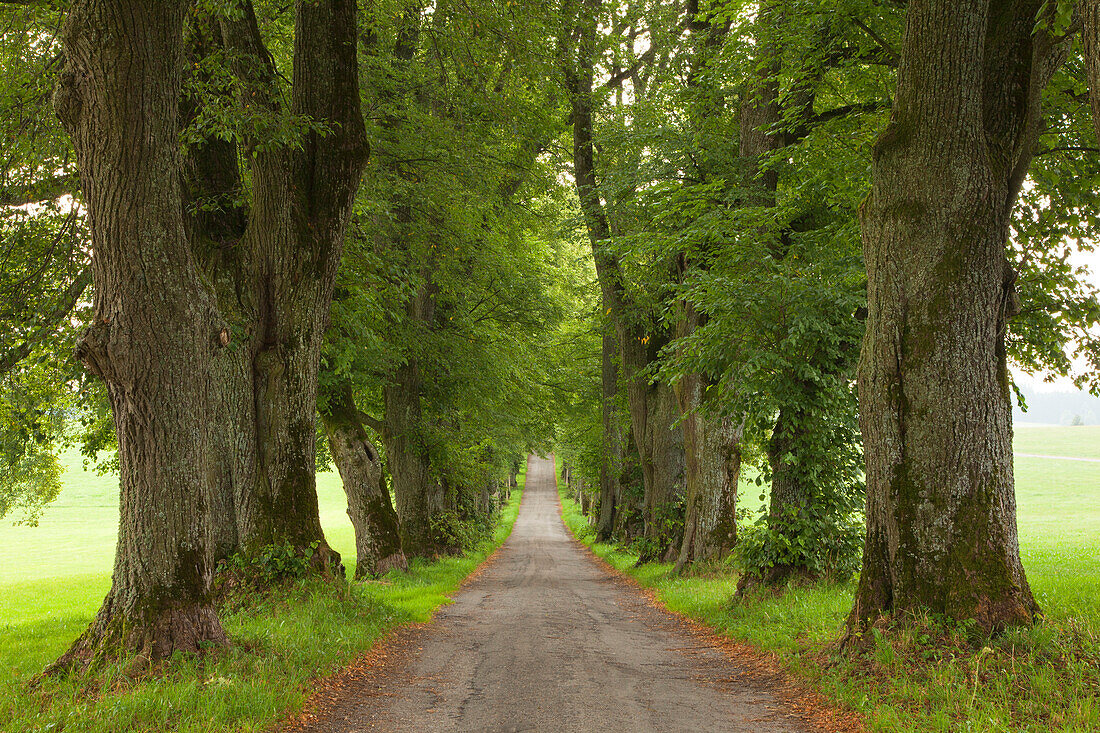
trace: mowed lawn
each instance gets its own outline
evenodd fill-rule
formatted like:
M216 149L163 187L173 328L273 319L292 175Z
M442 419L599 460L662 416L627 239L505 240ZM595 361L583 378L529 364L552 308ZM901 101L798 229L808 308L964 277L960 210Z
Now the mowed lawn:
M1093 633L1100 633L1100 462L1090 462L1017 456L1015 462L1019 535L1024 565L1039 603L1051 616L1090 619ZM1036 427L1018 426L1015 432L1015 451L1020 453L1077 458L1100 458L1100 426L1064 427Z
M55 657L86 627L109 589L118 523L118 476L100 475L83 469L81 457L75 451L65 456L67 468L63 490L57 501L45 510L38 527L12 526L12 518L0 519L0 677L11 672L18 676L34 674ZM355 547L353 531L346 513L346 501L338 474L331 472L318 475L318 491L322 523L329 543L342 555L346 567L354 569Z

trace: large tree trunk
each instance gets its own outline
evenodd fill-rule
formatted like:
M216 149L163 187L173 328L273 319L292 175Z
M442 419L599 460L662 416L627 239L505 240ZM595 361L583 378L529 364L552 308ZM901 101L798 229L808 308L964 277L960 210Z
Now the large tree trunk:
M740 443L743 429L730 418L704 414L704 379L699 373L689 373L682 378L676 389L680 402L685 459L685 490L686 504L684 534L675 568L677 573L689 563L725 558L732 550L737 538L736 503L741 464ZM690 327L698 318L689 312L681 320ZM694 311L689 305L685 310Z
M209 516L211 536L211 549L215 562L220 562L241 550L238 514L238 507L246 504L248 494L255 484L258 470L250 351L245 345L231 344L214 364L213 383L219 386L213 393L213 409L218 417L211 425L213 448L218 459L212 468L214 484ZM221 312L232 330L241 323L238 312L225 307L231 299L235 299L233 278L218 277L215 286Z
M355 532L357 556L355 579L379 577L392 569L407 570L407 562L402 549L398 520L388 492L382 483L382 462L378 451L370 441L355 402L350 383L343 383L334 387L328 394L322 417L333 458L341 477L348 502L347 511Z
M385 412L383 437L392 477L394 494L404 550L410 556L431 557L446 553L447 548L437 542L436 534L433 530L433 518L446 509L446 494L443 484L433 472L423 435L420 374L415 358L399 368L384 389Z
M683 519L681 504L684 494L685 469L684 434L677 424L680 417L680 407L673 388L663 383L650 383L643 373L638 361L626 360L634 366L629 371L628 394L634 435L637 442L644 485L643 517L645 522L644 537L650 541L647 551L643 553L640 562L671 558L671 553L677 551L682 543Z
M182 204L177 120L183 59L183 25L188 3L135 0L84 0L73 4L63 34L65 65L55 102L60 116L73 141L92 227L95 318L77 353L107 385L119 444L120 480L120 523L112 587L90 628L58 663L59 668L80 662L100 648L134 650L153 660L181 651L198 652L208 645L228 642L210 602L211 560L207 545L206 517L211 497L211 389L222 324L195 267Z
M365 129L360 111L356 43L356 7L353 0L331 0L297 5L290 112L332 126L327 136L313 130L304 132L300 147L256 148L252 151L253 207L240 247L244 260L244 285L252 295L253 321L249 323L254 436L257 469L251 487L238 493L237 520L241 548L251 553L266 545L288 543L300 550L315 544L318 567L337 562L339 557L327 547L320 525L315 485L316 413L320 353L347 222L366 156ZM248 60L236 69L252 104L277 106L274 68L261 38L250 4L241 17L221 20L225 44Z
M889 126L874 148L873 188L860 213L868 278L869 314L859 373L860 418L865 448L867 485L867 531L862 574L849 624L857 632L883 614L926 609L958 619L972 619L988 631L1031 622L1038 610L1019 558L1013 476L1010 387L1005 348L1006 320L1017 311L1013 272L1004 255L1010 215L1029 162L1039 115L1040 94L1060 60L1045 30L1034 31L1040 0L1010 2L940 0L910 4L897 92Z

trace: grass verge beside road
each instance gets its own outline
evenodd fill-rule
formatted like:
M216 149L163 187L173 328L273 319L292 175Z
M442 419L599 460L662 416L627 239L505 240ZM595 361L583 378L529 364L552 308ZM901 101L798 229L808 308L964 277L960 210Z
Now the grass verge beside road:
M727 635L775 654L790 671L811 683L838 704L864 713L871 731L999 732L1040 731L1100 731L1100 543L1098 503L1100 464L1073 463L1081 472L1062 476L1045 463L1032 465L1020 458L1017 469L1022 554L1031 585L1047 616L1033 628L1010 632L994 639L975 638L971 629L927 618L915 620L898 633L878 637L872 652L854 657L841 654L834 648L852 603L854 584L821 584L733 601L738 571L729 565L704 567L682 577L672 576L670 563L635 566L638 556L622 548L595 542L590 525L568 493L562 492L563 515L569 530L601 557L643 585L654 589L660 602Z
M281 718L300 709L318 678L334 673L370 647L375 640L398 625L427 621L449 596L509 535L518 513L524 478L521 474L520 485L504 509L492 535L469 553L432 562L412 561L409 574L393 572L379 582L355 583L300 581L273 593L254 604L223 614L223 622L234 646L204 659L180 656L152 675L128 677L122 664L97 671L95 675L45 680L38 688L28 688L29 679L65 649L87 625L101 602L109 580L99 576L31 581L3 586L6 597L0 623L0 730L23 733L103 733L180 731L210 733L266 730ZM344 557L345 565L354 568L354 557Z

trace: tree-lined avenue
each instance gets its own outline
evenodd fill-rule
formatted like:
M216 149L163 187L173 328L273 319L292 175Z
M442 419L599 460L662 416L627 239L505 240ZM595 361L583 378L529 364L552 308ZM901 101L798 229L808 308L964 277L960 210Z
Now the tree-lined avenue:
M723 652L685 631L674 617L650 603L643 594L600 565L573 541L561 521L552 460L531 456L520 513L511 536L488 566L429 624L398 638L385 655L391 662L344 691L339 703L299 730L326 733L361 731L553 731L560 733L587 731L751 731L755 733L791 733L804 730L774 696L748 680Z

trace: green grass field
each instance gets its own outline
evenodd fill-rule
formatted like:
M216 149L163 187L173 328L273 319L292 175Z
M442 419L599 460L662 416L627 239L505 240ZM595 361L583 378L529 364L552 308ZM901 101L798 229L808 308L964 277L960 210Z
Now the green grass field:
M779 655L787 667L841 705L865 713L871 730L1012 733L1023 731L1060 731L1077 733L1100 730L1100 463L1021 457L1016 460L1018 519L1021 552L1029 581L1046 617L1035 627L976 642L962 630L927 621L877 645L869 656L852 658L838 654L831 644L839 637L852 602L853 584L811 586L739 602L732 601L738 575L727 567L711 568L687 577L672 577L669 565L653 564L634 567L636 556L610 545L593 545L596 552L644 584L656 588L661 601L670 608L702 620L719 631ZM1092 427L1018 428L1015 451L1071 457L1100 457L1100 428ZM587 522L568 498L563 498L567 522L578 536L591 543ZM746 499L756 502L755 486Z
M83 472L78 455L68 455L64 489L57 502L46 510L38 527L0 525L0 730L15 733L58 731L97 733L188 731L204 733L265 730L285 714L302 706L314 679L339 669L391 628L402 623L426 621L478 564L507 537L518 513L524 476L493 535L467 554L430 563L414 561L408 574L395 573L380 582L347 584L303 582L279 592L256 607L227 612L222 619L235 647L205 663L190 659L172 660L164 674L132 680L119 669L109 669L92 679L49 680L32 692L26 683L66 649L91 621L109 587L117 525L117 477ZM328 542L342 554L346 568L355 568L355 544L339 476L331 472L317 478L321 517Z
M1100 426L1056 427L1040 427L1021 424L1015 427L1014 451L1021 453L1100 459Z

